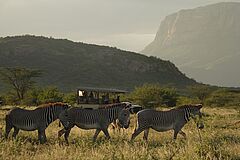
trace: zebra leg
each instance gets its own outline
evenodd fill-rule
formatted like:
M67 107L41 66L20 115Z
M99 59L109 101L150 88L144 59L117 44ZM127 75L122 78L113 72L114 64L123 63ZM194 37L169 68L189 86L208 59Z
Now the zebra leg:
M19 129L16 127L14 127L14 131L12 137L15 138L16 138L17 134L19 133Z
M177 136L177 134L180 132L178 130L174 130L174 134L173 139L176 140Z
M124 128L122 128L119 126L117 126L118 135L119 134L124 135Z
M38 130L38 139L40 142L40 144L42 144L46 142L46 139L45 130Z
M64 128L59 131L58 132L58 138L60 138L66 131Z
M149 129L145 129L144 132L143 140L147 141L149 132Z
M64 136L66 143L69 144L68 138L71 130L71 128L67 130L66 129Z
M177 136L178 133L182 134L181 131L182 133L181 129L182 129L184 125L179 124L176 124L175 128L174 126L174 134L173 139L176 140ZM184 131L183 133L185 134Z
M95 133L93 137L93 142L95 142L98 135L100 133L101 129L96 129Z
M102 130L104 133L107 139L110 139L110 136L108 131L106 127L105 129L102 129Z
M10 132L13 127L12 125L6 124L5 135L6 140L7 139Z
M44 143L48 141L47 140L46 134L44 129L43 140L44 138Z
M181 134L186 140L186 133L185 133L181 130L180 129L179 134Z
M12 122L11 124L11 120L9 116L10 115L6 115L5 122L6 120L5 134L5 138L7 139L10 132L13 127Z
M137 128L139 129L136 129L132 135L131 140L132 142L136 137L137 136L143 131L145 130L143 129Z

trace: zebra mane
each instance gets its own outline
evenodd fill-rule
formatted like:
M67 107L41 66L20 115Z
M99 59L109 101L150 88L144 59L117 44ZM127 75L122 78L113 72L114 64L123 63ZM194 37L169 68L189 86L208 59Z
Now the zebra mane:
M179 106L174 109L182 109L196 107L201 108L202 106L202 104L188 104L180 106Z
M38 108L44 108L56 106L64 106L68 104L61 102L54 102L56 103L51 103L43 104L37 107Z

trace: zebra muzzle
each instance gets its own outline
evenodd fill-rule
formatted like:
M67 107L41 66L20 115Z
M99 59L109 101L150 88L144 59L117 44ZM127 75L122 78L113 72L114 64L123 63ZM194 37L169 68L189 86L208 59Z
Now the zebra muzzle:
M129 128L130 122L129 122L125 125L124 126L125 129Z

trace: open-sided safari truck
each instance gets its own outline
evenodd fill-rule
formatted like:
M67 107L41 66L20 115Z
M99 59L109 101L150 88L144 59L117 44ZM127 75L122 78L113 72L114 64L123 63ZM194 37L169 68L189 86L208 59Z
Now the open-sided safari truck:
M79 107L87 109L96 109L104 106L108 104L119 103L120 103L120 95L123 94L127 93L127 91L123 90L116 89L102 88L84 87L79 87L77 90L77 102L76 106Z

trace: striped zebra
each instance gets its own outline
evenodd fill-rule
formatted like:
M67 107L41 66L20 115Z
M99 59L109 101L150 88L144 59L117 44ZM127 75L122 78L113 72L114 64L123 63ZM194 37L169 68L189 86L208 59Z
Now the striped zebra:
M7 114L5 119L6 121L6 129L5 138L7 139L10 132L12 128L14 128L13 137L14 138L16 137L19 132L19 130L31 131L38 130L38 140L39 140L41 144L46 142L46 137L45 130L48 126L48 125L54 121L59 118L59 114L70 107L67 104L58 102L59 103L53 103L47 104L40 106L34 110L30 110L22 109L17 107L13 109Z
M122 103L127 103L129 107L129 110L131 114L135 114L144 108L139 105L133 105L129 102L124 102ZM116 129L118 132L119 134L121 130L121 128L124 134L124 129L119 122L119 120L117 119L115 120L111 123L113 131L115 132Z
M98 135L102 130L108 140L109 138L110 140L110 136L108 132L108 127L114 120L118 119L120 125L125 128L128 128L130 123L130 113L129 109L128 104L124 103L118 103L116 104L111 104L104 108L94 109L92 110L84 109L76 107L71 108L61 113L59 118L64 127L64 129L63 129L58 132L59 138L64 134L65 140L68 144L68 138L71 130L75 125L80 128L88 130L89 129L96 129L95 133L93 137L93 141L95 142Z
M144 130L144 134L143 139L146 140L148 139L149 129L151 128L159 132L162 132L167 131L172 129L174 130L174 134L173 138L176 139L177 137L178 132L186 138L186 134L182 131L182 129L186 123L192 118L197 118L194 116L198 115L200 119L202 118L202 114L199 109L203 108L201 104L196 104L194 105L186 105L175 108L168 111L158 111L151 109L145 109L137 113L137 126L132 136L131 140L133 140ZM202 121L198 121L200 122L197 122L197 127L200 129L204 128L204 125Z
M124 131L124 127L120 124L119 120L116 118L116 120L115 118L111 124L111 126L114 132L116 131L114 130L117 130L119 134L121 129ZM134 114L131 112L132 103L131 105L131 102L129 102L125 101L127 102L122 102L120 103L125 103L126 104L126 108L129 108L130 114Z

